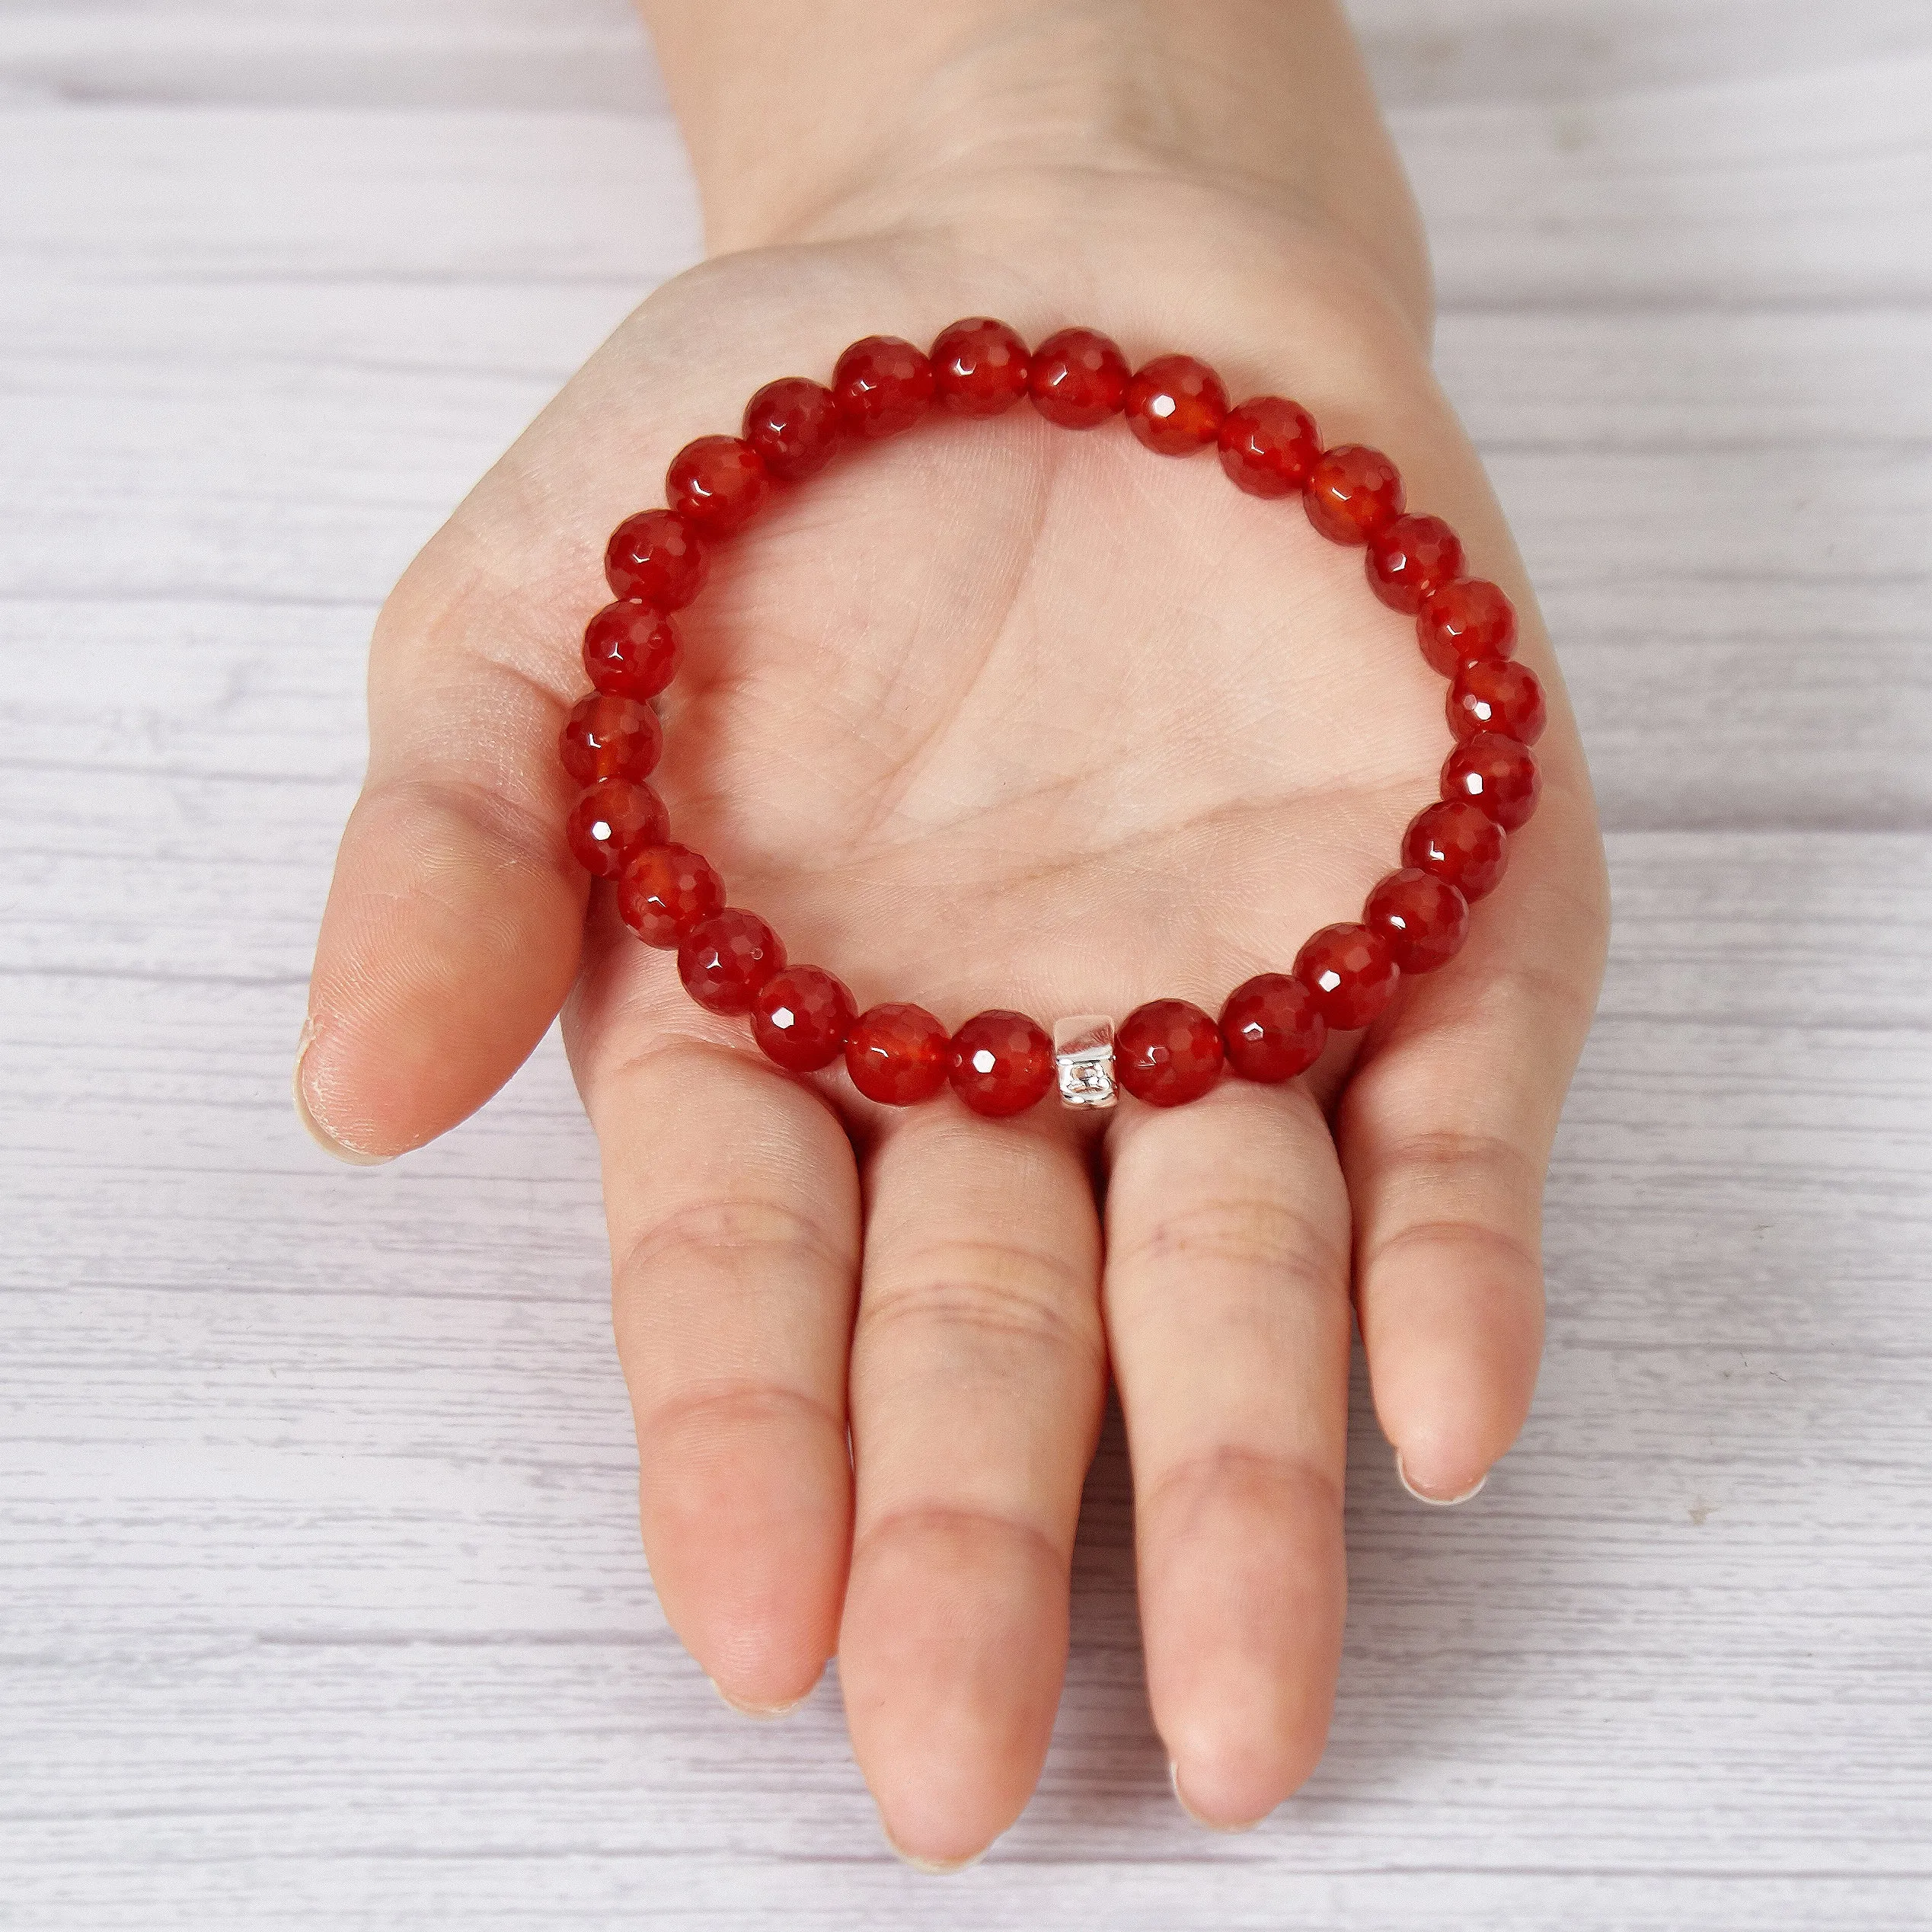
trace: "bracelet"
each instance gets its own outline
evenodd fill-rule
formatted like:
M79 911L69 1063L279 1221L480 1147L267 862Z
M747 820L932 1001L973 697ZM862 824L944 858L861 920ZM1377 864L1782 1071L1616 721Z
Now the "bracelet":
M1455 956L1467 934L1469 903L1494 889L1506 867L1506 837L1531 816L1541 784L1531 746L1545 723L1544 698L1534 675L1514 662L1515 612L1496 585L1464 576L1462 544L1439 518L1405 513L1403 483L1386 455L1357 444L1323 449L1308 412L1288 398L1264 394L1234 407L1213 369L1186 355L1161 355L1134 373L1113 340L1084 327L1060 330L1031 353L1003 322L969 318L943 331L928 355L898 337L867 337L838 357L831 388L798 377L768 383L750 399L739 436L705 435L679 452L666 474L667 504L628 518L609 539L605 571L615 598L586 627L583 659L594 691L571 711L560 737L564 769L583 789L567 820L569 847L592 875L615 881L620 915L647 945L676 950L679 977L695 1001L714 1014L749 1016L757 1045L782 1068L809 1074L843 1059L854 1087L872 1101L905 1106L951 1087L976 1113L1001 1118L1031 1108L1054 1086L1069 1107L1112 1107L1120 1089L1158 1107L1198 1099L1228 1070L1251 1081L1286 1081L1315 1062L1330 1032L1365 1028L1386 1008L1402 975L1429 972ZM920 1006L889 1002L860 1013L848 988L822 967L789 964L781 940L762 918L727 904L723 881L704 857L669 839L669 812L647 780L663 749L655 700L675 675L682 647L670 614L691 602L706 579L708 546L744 528L781 484L816 474L848 440L874 440L909 430L935 405L968 418L995 416L1024 400L1053 424L1084 430L1121 413L1138 441L1160 455L1184 456L1213 445L1236 487L1264 499L1299 494L1314 528L1337 544L1365 545L1367 580L1382 602L1414 618L1424 658L1450 682L1446 711L1455 743L1441 771L1441 796L1407 827L1397 869L1368 893L1360 921L1329 925L1308 938L1289 973L1263 972L1234 990L1217 1020L1187 1001L1161 998L1135 1008L1116 1029L1106 1016L1074 1015L1046 1030L1014 1011L982 1011L952 1032Z

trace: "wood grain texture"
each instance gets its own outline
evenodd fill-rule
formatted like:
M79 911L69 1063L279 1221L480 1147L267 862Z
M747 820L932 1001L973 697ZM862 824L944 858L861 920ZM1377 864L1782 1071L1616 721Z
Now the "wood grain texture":
M1309 1792L1254 1835L1209 1838L1175 1812L1141 1690L1118 1419L1088 1482L1068 1696L1039 1796L986 1864L940 1886L892 1860L844 1742L835 1681L786 1725L752 1727L723 1710L658 1618L634 1534L634 1451L610 1343L593 1151L554 1040L475 1122L392 1170L329 1169L289 1117L286 1072L334 837L361 769L361 653L382 592L451 503L644 289L695 254L695 215L647 59L617 0L225 0L59 6L0 4L0 1924L34 1928L407 1925L1486 1928L1898 1928L1932 1923L1932 1566L1924 1522L1932 1456L1932 662L1925 617L1932 506L1932 30L1917 5L1544 4L1378 0L1357 10L1432 222L1445 302L1439 362L1509 506L1566 659L1606 807L1618 916L1611 975L1549 1187L1551 1349L1531 1429L1476 1506L1445 1518L1403 1499L1359 1387L1349 1507L1352 1615L1335 1742Z

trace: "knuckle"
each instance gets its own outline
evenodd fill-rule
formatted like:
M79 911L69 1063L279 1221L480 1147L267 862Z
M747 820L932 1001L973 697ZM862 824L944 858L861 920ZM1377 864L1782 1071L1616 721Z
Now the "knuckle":
M1072 1266L1059 1257L999 1238L961 1238L931 1244L896 1260L889 1276L869 1276L861 1296L857 1326L862 1333L874 1339L902 1327L963 1329L974 1340L1049 1349L1087 1362L1104 1362L1104 1349L1096 1294Z
M1267 1514L1277 1515L1299 1502L1339 1517L1344 1501L1341 1476L1306 1452L1225 1440L1203 1443L1180 1455L1148 1477L1139 1489L1136 1505L1151 1522L1163 1509L1180 1508L1184 1517L1196 1515L1202 1500L1212 1496L1245 1504Z
M620 1286L634 1286L671 1275L733 1273L778 1263L795 1265L800 1262L843 1273L849 1265L845 1253L819 1217L806 1210L777 1200L740 1196L688 1202L648 1221L632 1236L613 1272Z
M1432 998L1404 1013L1405 1046L1414 1046L1426 1038L1445 1046L1466 1040L1474 1030L1512 1041L1534 1037L1563 1042L1563 1051L1573 1059L1593 1019L1601 974L1601 947L1593 937L1559 963L1512 956L1485 957L1480 971L1446 973L1429 985Z
M1222 1268L1298 1273L1315 1282L1338 1283L1345 1277L1346 1257L1336 1238L1313 1216L1286 1201L1244 1196L1206 1200L1159 1212L1143 1231L1114 1248L1113 1266L1128 1269L1208 1264Z
M769 1381L736 1381L682 1387L637 1410L636 1426L640 1444L677 1439L704 1440L766 1431L799 1422L834 1429L843 1438L845 1419L832 1403L807 1391Z
M452 668L467 682L502 672L527 685L548 704L568 703L570 652L558 647L581 621L582 584L563 560L548 556L518 556L511 564L501 541L487 540L465 509L436 534L406 568L378 612L372 633L372 660L378 672L434 684L449 681ZM544 666L552 675L530 675L525 663Z
M1419 1249L1439 1254L1446 1250L1465 1250L1482 1263L1503 1264L1541 1278L1541 1257L1536 1246L1504 1227L1465 1215L1419 1219L1403 1224L1365 1247L1361 1263L1364 1273L1380 1272L1410 1249Z
M1465 1129L1439 1129L1406 1135L1387 1149L1375 1171L1356 1263L1360 1273L1378 1271L1407 1250L1480 1251L1488 1258L1541 1274L1534 1231L1540 1216L1544 1170L1539 1163L1518 1143L1502 1134Z
M1381 1154L1378 1167L1384 1195L1418 1194L1462 1199L1474 1190L1541 1195L1541 1165L1519 1144L1502 1133L1472 1129L1444 1128L1410 1131L1394 1139Z
M372 780L363 794L359 809L377 816L397 816L411 822L412 841L420 846L434 845L437 824L471 841L479 841L514 869L557 875L575 887L578 875L564 839L560 815L537 803L518 800L499 784L445 766L401 772Z
M1602 945L1599 934L1573 931L1575 948L1559 962L1514 958L1491 963L1478 984L1486 988L1489 999L1511 1013L1552 1014L1580 1041L1594 1014L1601 972Z
M864 1555L874 1561L889 1552L902 1553L929 1570L936 1547L961 1567L976 1575L984 1571L984 1551L988 1543L1004 1542L1061 1571L1066 1567L1071 1553L1042 1525L1018 1510L976 1502L928 1499L898 1505L865 1524L854 1539L854 1559Z
M685 1030L681 1024L665 1025L659 1003L650 992L635 987L621 996L602 1002L589 1013L580 1011L567 1014L567 1037L596 1114L596 1096L628 1087L641 1090L641 1103L647 1104L661 1092L667 1096L690 1091L696 1083L731 1078L746 1071L746 1057L724 1043ZM679 1011L677 1020L688 1024L688 1013Z

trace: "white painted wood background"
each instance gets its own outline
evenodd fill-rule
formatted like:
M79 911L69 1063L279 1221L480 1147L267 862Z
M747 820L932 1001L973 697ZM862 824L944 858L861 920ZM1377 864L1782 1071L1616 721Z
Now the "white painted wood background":
M1440 363L1511 507L1574 684L1609 825L1618 917L1612 969L1549 1186L1550 1357L1528 1434L1474 1507L1444 1516L1402 1498L1357 1391L1349 1649L1332 1748L1308 1793L1249 1837L1211 1838L1175 1810L1140 1688L1117 1428L1089 1484L1066 1706L1039 1797L984 1866L937 1883L892 1859L845 1743L835 1682L787 1725L755 1728L726 1712L660 1623L634 1535L633 1443L607 1328L605 1248L591 1142L554 1049L447 1143L374 1174L328 1165L290 1118L286 1073L333 845L362 761L361 656L380 596L458 495L644 289L695 254L687 178L639 35L614 0L0 0L0 1925L29 1928L525 1927L1856 1929L1932 1926L1932 17L1921 0L1362 0L1357 13L1430 219L1444 294Z

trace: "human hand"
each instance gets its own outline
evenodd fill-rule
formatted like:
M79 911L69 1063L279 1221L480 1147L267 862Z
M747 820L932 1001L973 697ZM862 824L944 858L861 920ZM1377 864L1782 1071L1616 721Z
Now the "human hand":
M895 1844L932 1863L972 1855L1017 1815L1039 1772L1063 1675L1073 1529L1112 1370L1128 1425L1149 1699L1191 1809L1224 1825L1260 1816L1305 1777L1322 1747L1339 1655L1344 1586L1341 1508L1352 1290L1382 1423L1419 1491L1464 1493L1512 1441L1529 1403L1541 1336L1538 1206L1551 1133L1593 1003L1605 933L1603 875L1582 755L1499 513L1426 368L1426 315L1385 227L1178 166L1092 168L1027 152L991 169L895 170L659 290L569 385L414 565L382 615L372 660L370 774L345 836L319 946L299 1091L340 1148L386 1157L464 1118L513 1071L557 1014L603 1152L618 1341L640 1441L643 1538L666 1617L732 1701L768 1710L803 1696L835 1649L854 1747ZM840 1075L787 1076L682 993L669 955L639 947L565 851L556 729L584 685L577 648L609 528L657 497L664 461L778 374L825 375L845 342L877 331L924 340L963 313L1000 314L1030 340L1078 321L1115 334L1133 360L1181 347L1215 364L1234 392L1295 394L1333 441L1375 442L1518 604L1523 659L1550 695L1543 801L1458 957L1286 1088L1228 1081L1190 1107L984 1121L947 1098L902 1111L872 1107ZM1362 580L1361 556L1317 537L1297 505L1241 496L1213 462L1151 457L1117 424L1070 434L1020 408L988 423L940 417L790 489L714 556L711 585L688 612L659 779L679 837L859 1000L913 999L953 1023L985 1007L1116 1014L1167 994L1207 1006L1358 906L1435 785L1445 744L1442 682Z

